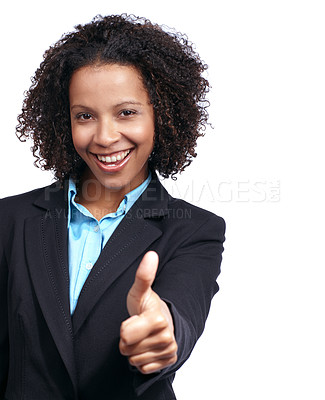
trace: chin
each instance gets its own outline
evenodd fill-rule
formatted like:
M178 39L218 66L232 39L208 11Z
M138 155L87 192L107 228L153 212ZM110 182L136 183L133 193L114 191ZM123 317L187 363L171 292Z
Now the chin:
M125 193L127 193L131 190L130 188L132 187L132 183L130 180L121 178L117 178L113 179L107 179L99 180L102 186L109 190L114 190L114 191L118 190L122 190L125 189Z

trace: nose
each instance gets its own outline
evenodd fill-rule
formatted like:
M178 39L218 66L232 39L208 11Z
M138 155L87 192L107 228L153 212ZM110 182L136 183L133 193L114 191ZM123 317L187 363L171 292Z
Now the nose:
M97 125L96 130L94 137L94 142L98 145L102 147L107 147L119 140L120 136L120 134L115 123L109 119L103 119L99 121Z

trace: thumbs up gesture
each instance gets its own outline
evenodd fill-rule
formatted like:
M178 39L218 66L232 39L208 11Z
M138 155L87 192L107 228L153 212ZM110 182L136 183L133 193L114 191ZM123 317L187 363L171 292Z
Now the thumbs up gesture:
M128 356L129 363L137 368L141 373L147 374L159 371L164 368L175 363L177 359L177 346L174 334L174 329L173 320L168 307L152 289L151 287L154 281L158 267L159 259L157 253L153 251L149 251L144 256L137 270L134 283L128 293L127 300L127 306L130 317L121 324L119 346L121 354Z

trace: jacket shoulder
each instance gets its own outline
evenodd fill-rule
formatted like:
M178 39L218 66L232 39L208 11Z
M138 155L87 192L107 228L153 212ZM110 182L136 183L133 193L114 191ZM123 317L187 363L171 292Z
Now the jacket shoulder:
M21 201L26 201L26 200L35 198L41 191L46 189L46 188L52 186L50 185L39 188L33 189L29 191L22 193L5 197L1 198L0 199L0 203Z
M197 225L200 225L200 221L203 224L209 222L213 224L217 224L221 230L225 231L225 220L220 216L208 210L199 207L192 204L181 199L170 196L169 205L169 212L177 218L184 218L190 220Z
M48 188L52 186L50 185L41 188L37 188L23 193L5 197L0 199L0 203L1 207L6 206L10 207L11 208L22 204L31 203L40 195L42 191L44 191Z
M30 191L19 194L6 197L0 199L0 217L1 219L9 217L11 219L17 217L24 216L28 216L28 213L34 208L33 204L38 198L45 197L47 192L49 192L53 187L57 186L56 181L55 183L39 188L34 189Z

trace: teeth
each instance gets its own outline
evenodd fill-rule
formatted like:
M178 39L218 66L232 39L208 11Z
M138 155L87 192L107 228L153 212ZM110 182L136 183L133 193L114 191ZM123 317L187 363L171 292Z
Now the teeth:
M124 159L130 152L130 150L129 150L125 152L122 152L116 156L111 156L113 157L107 156L105 156L97 155L97 157L100 161L109 163L119 161Z

